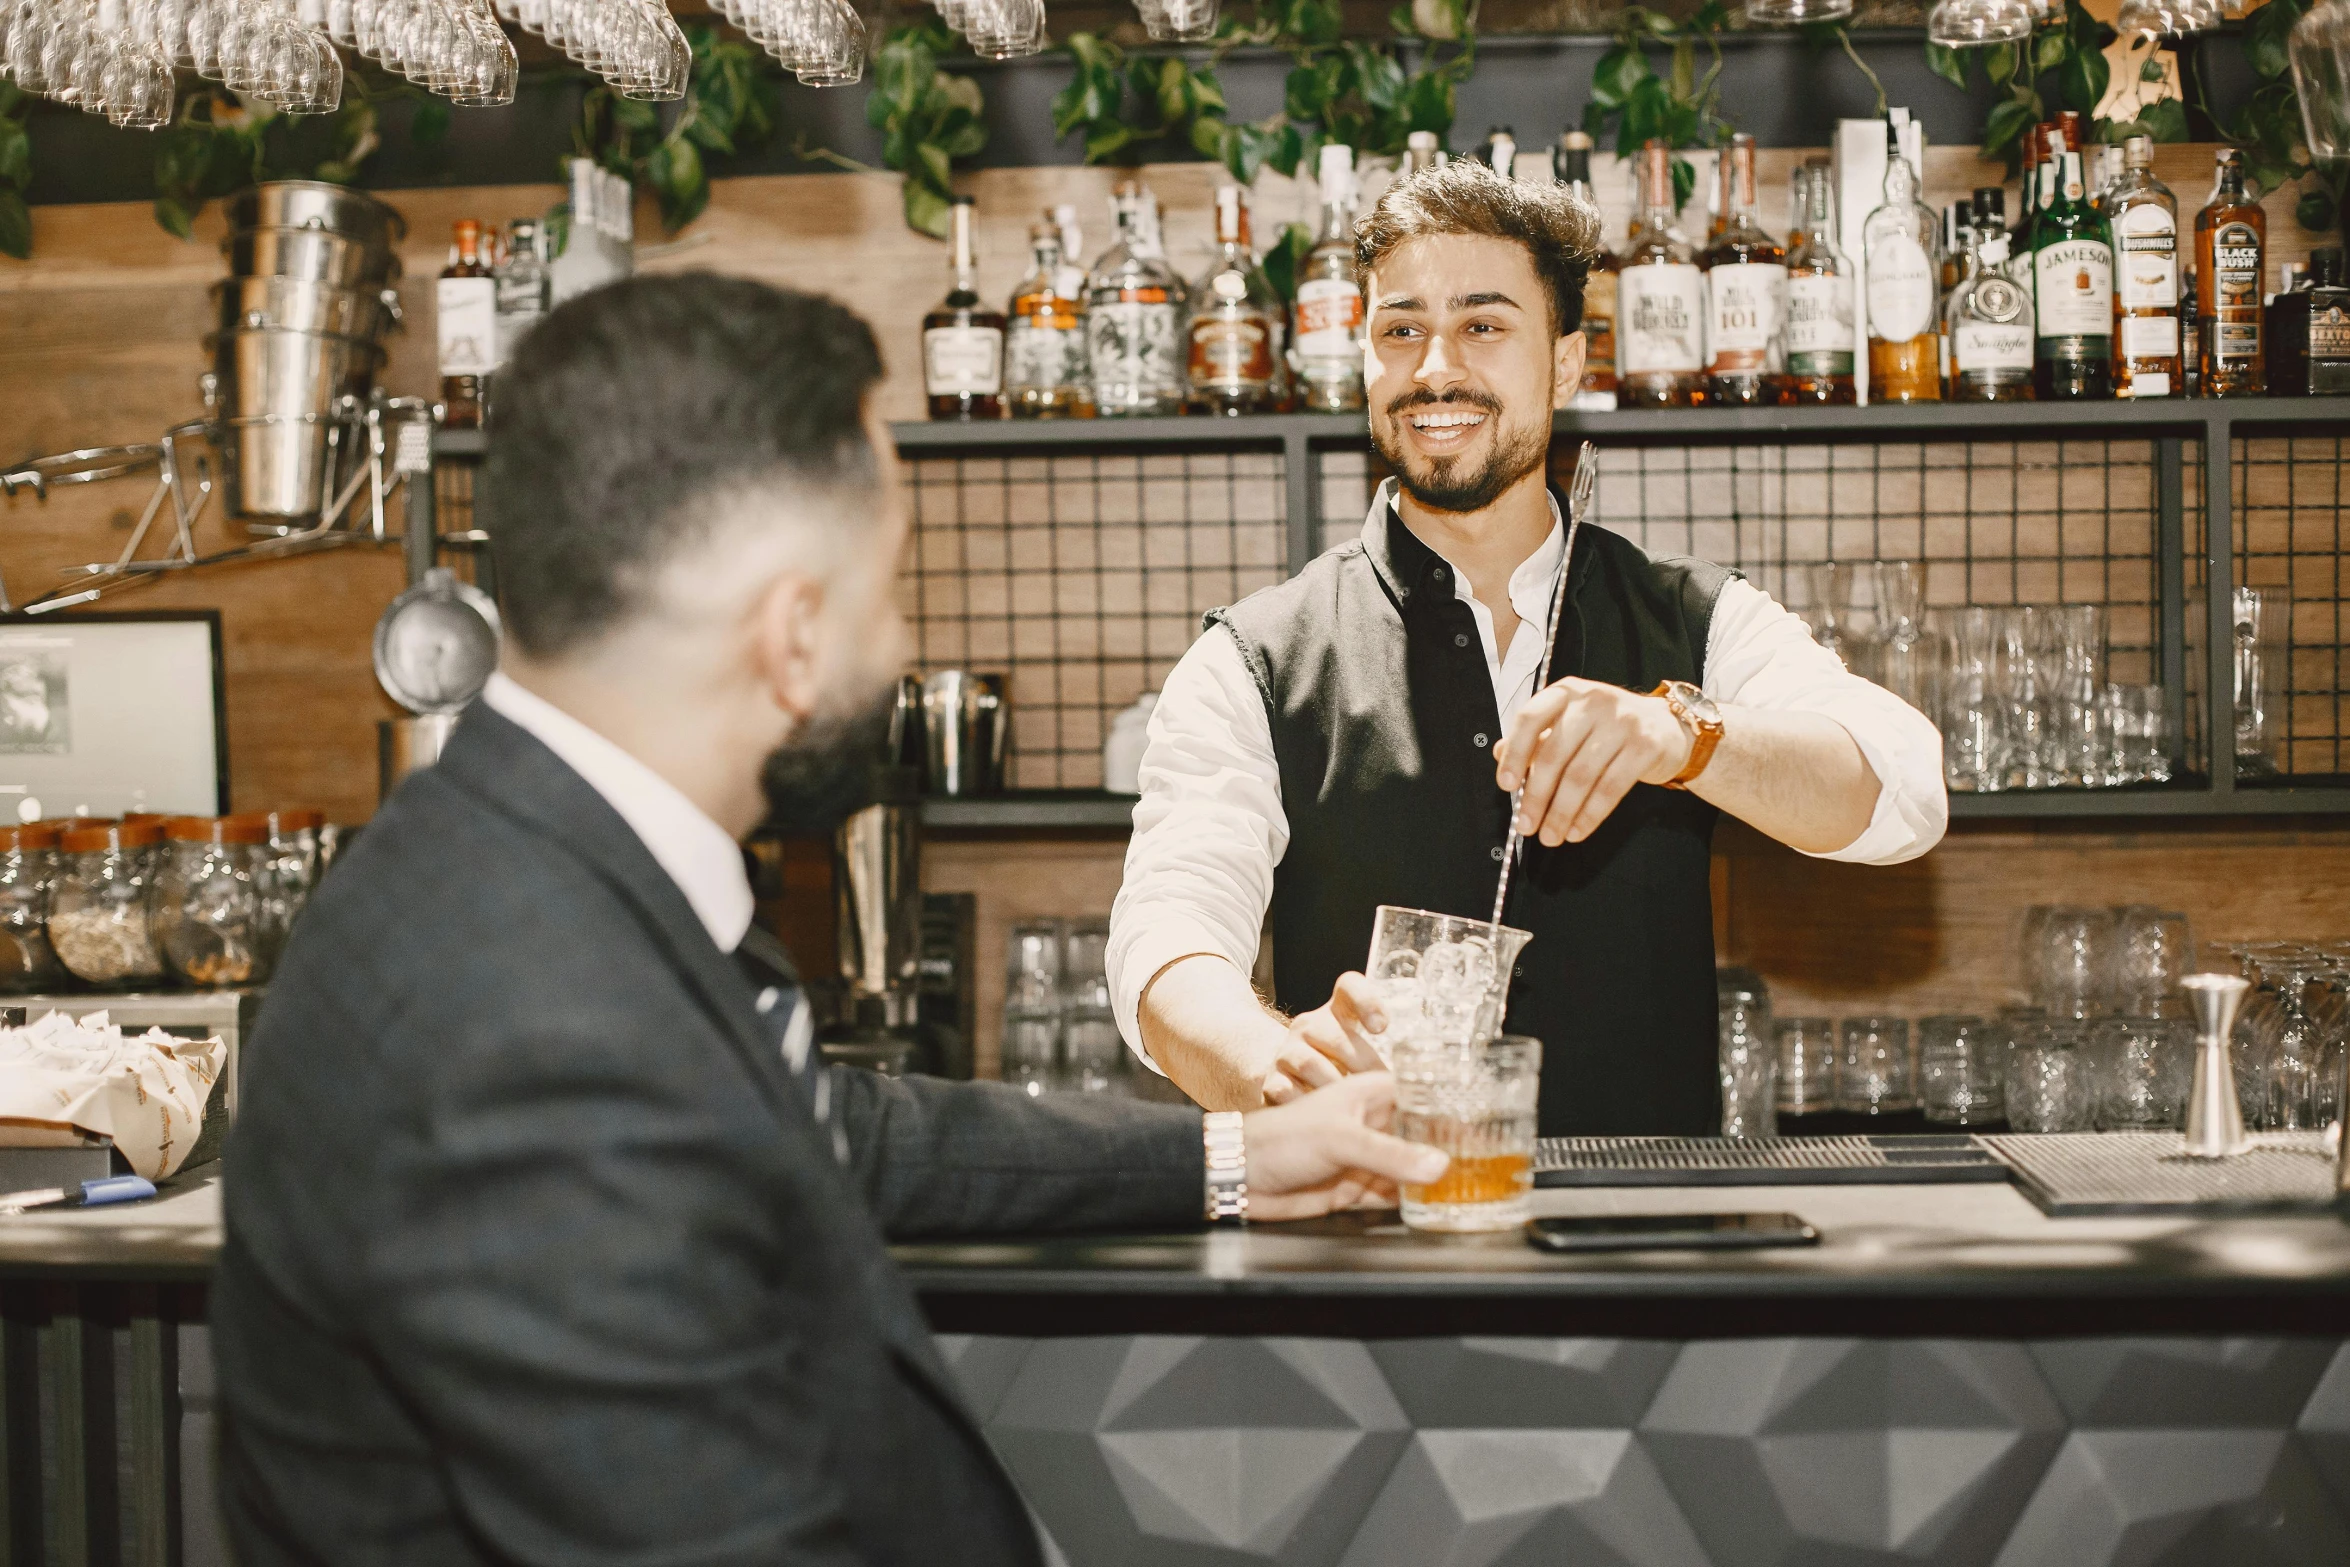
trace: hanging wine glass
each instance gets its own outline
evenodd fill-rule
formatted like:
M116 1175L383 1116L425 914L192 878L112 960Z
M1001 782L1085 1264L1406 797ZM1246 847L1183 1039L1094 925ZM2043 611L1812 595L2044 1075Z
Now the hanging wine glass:
M1842 19L1851 15L1854 0L1746 0L1745 13L1747 20L1760 25L1791 26L1814 22Z
M1927 32L1931 42L1948 47L1974 47L2029 38L2036 21L2028 0L1941 0L1929 15Z
M2287 42L2289 63L2302 109L2307 144L2313 161L2350 159L2350 0L2323 0L2296 23Z

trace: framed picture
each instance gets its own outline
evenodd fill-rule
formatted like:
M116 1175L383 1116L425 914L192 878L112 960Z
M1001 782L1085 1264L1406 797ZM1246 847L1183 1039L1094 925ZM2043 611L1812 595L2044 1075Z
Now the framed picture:
M228 774L221 621L217 610L0 617L0 821L85 814L112 817L130 811L217 816L227 808Z

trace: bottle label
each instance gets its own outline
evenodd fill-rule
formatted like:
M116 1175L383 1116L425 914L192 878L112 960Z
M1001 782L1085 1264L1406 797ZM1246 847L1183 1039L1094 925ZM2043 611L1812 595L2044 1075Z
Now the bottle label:
M497 329L494 279L486 277L437 279L436 289L436 326L440 374L444 376L488 374L497 364Z
M2176 222L2172 214L2156 202L2149 201L2125 210L2116 226L2119 251L2115 284L2119 305L2125 309L2172 309L2179 303Z
M1794 375L1841 377L1854 373L1854 331L1852 282L1848 275L1804 274L1788 279L1785 342L1787 369Z
M1870 336L1891 342L1905 342L1925 334L1931 327L1937 278L1926 250L1912 235L1897 232L1883 236L1867 256L1867 300Z
M1003 334L995 328L964 326L929 328L924 333L925 392L931 396L998 395L1002 389Z
M1616 320L1618 305L1618 279L1614 272L1595 268L1586 279L1580 330L1585 334L1585 387L1591 387L1595 380L1612 380L1616 371Z
M1050 317L1023 316L1013 317L1006 330L1006 382L1014 389L1074 389L1086 386L1088 366L1084 333L1072 318L1069 326L1056 326Z
M1097 387L1106 385L1139 387L1166 394L1179 393L1183 386L1182 349L1175 305L1164 301L1110 301L1093 304L1086 318L1086 338L1092 378Z
M1704 316L1703 273L1692 263L1652 263L1625 268L1619 282L1618 356L1622 375L1700 372L1704 367L1702 336Z
M2222 363L2245 363L2260 358L2261 275L2263 262L2261 236L2247 222L2230 221L2213 230L2211 267L2215 313L2209 345L2214 359Z
M2007 371L2028 375L2033 363L2034 340L2030 323L2019 319L2009 323L1969 320L1959 322L1955 335L1954 350L1957 374L1965 375Z
M2119 321L2119 354L2122 359L2171 358L2179 354L2179 321L2174 315L2123 318Z
M2309 337L2309 355L2312 360L2333 360L2350 359L2350 310L2339 304L2331 304L2321 311L2312 310Z
M1267 388L1273 378L1275 365L1274 334L1271 323L1253 316L1204 313L1194 318L1189 329L1189 374L1193 385L1228 390L1251 391Z
M1728 263L1715 266L1706 274L1711 300L1710 334L1711 372L1721 375L1778 371L1784 348L1780 337L1782 305L1788 286L1785 266L1765 263Z
M1296 295L1297 353L1305 360L1344 361L1350 373L1359 367L1361 351L1360 330L1363 320L1362 294L1352 279L1314 278L1300 282Z
M2113 326L2112 251L2102 241L2076 238L2058 241L2034 252L2035 302L2040 338L2111 337Z

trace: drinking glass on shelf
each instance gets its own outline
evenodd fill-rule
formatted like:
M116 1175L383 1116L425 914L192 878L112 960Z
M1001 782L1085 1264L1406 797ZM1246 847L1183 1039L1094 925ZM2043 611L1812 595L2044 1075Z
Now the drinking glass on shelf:
M1717 989L1718 1061L1723 1103L1721 1135L1727 1138L1766 1137L1776 1135L1776 1043L1773 1034L1768 996L1759 987L1740 986Z
M2089 1066L2083 1028L2076 1022L2054 1020L2025 1023L2017 1031L2008 1059L2003 1097L2010 1129L2020 1132L2062 1132L2090 1130L2093 1124Z
M1921 1105L1929 1123L1961 1127L1978 1127L2000 1122L2004 1116L2005 1043L1996 1029L1981 1016L1941 1013L1920 1022L1919 1080Z
M2100 783L2103 770L2098 715L2104 676L2106 634L2103 606L2094 604L2068 604L2048 607L2043 616L2049 684L2048 698L2049 728L2054 744L2053 782L2068 785Z
M1946 652L1939 693L1939 714L1945 739L1945 782L1954 790L1985 792L2006 788L2008 759L1996 688L1994 611L1978 606L1966 606L1933 612L1944 636Z
M1810 587L1811 613L1807 618L1816 641L1833 652L1851 669L1858 652L1853 600L1859 573L1856 565L1848 562L1822 561L1807 564L1806 573Z
M2322 1130L2330 1124L2338 1096L2337 1038L2332 1038L2310 1013L2308 987L2324 969L2322 957L2302 948L2271 966L2277 1010L2268 1030L2262 1073L2266 1094L2265 1112L2259 1118L2262 1129L2281 1131Z
M1109 930L1107 919L1082 919L1069 923L1065 942L1062 987L1062 1054L1064 1066L1061 1086L1080 1093L1105 1093L1117 1089L1125 1053L1113 1012L1105 965Z
M1780 1116L1806 1116L1835 1111L1839 1102L1837 1086L1837 1045L1833 1020L1817 1017L1795 1017L1777 1020L1774 1029L1776 1064L1776 1110Z
M2046 693L2041 681L2040 622L2033 606L2004 606L1993 610L1993 681L2000 726L2007 788L2047 788L2051 782Z
M2098 716L2102 783L2109 786L2171 780L2168 711L2161 685L2107 684L2100 694Z
M2130 905L2115 911L2111 943L2111 1009L2125 1016L2149 1018L2182 1018L2188 1016L2179 983L2194 969L2194 948L2187 918L2182 912L2161 910L2147 905Z
M1063 977L1065 936L1061 920L1045 919L1014 924L1007 941L1006 986L1002 1039L1002 1078L1034 1096L1058 1087L1064 1008Z
M2093 1112L2098 1130L2159 1130L2182 1127L2195 1047L2194 1025L2185 1018L2164 1019L2123 1017L2103 1020L2091 1029L2091 1050Z
M1426 1185L1402 1184L1399 1194L1402 1218L1414 1230L1484 1231L1514 1228L1524 1223L1529 1213L1541 1056L1541 1042L1522 1036L1500 1036L1474 1044L1449 1044L1424 1040L1396 1041L1391 1059L1396 1081L1395 1133L1400 1138L1444 1150L1452 1161L1440 1180Z
M2281 735L2285 695L2284 638L2288 600L2281 590L2238 586L2233 597L2235 764L2237 776L2272 776L2279 770L2278 745Z
M1908 560L1880 560L1872 563L1878 624L1874 652L1875 677L1888 691L1922 712L1933 712L1938 640L1928 635L1922 622L1927 563Z
M2084 907L2039 907L2027 916L2024 969L2035 1003L2054 1018L2086 1019L2102 1011L2111 989L2113 916L2110 910Z
M1897 1113L1917 1109L1916 1075L1907 1020L1878 1017L1846 1018L1841 1029L1842 1050L1838 1068L1839 1106L1846 1112L1873 1115Z

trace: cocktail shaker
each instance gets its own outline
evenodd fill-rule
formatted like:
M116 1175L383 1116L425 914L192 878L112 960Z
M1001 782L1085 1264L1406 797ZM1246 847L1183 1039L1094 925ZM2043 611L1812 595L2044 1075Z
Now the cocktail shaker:
M1007 676L941 669L923 677L922 699L926 738L926 780L929 793L954 797L987 795L1002 791L1010 722Z

